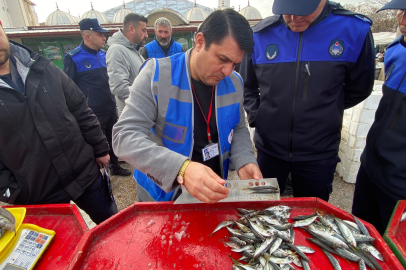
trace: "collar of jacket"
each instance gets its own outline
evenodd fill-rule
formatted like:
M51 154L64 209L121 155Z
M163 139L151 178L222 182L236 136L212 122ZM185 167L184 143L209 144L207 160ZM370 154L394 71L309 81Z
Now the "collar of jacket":
M95 50L90 48L85 44L83 40L82 39L80 46L81 47L86 51L92 54L96 55L100 50Z
M309 25L308 29L316 25L322 21L330 14L331 10L329 6L329 1L327 0L323 9L319 16ZM289 26L287 24L283 18L282 14L280 17L283 24L290 30L291 30Z
M169 47L166 47L167 48L170 48L174 42L175 42L173 37L171 37L171 40L168 46ZM160 45L160 43L158 41L156 35L154 38L157 43L161 48L162 48L166 48Z

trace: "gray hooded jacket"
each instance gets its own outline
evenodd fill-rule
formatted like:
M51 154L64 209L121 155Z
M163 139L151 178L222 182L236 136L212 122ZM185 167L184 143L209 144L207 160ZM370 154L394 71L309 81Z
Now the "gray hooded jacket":
M131 43L124 35L121 29L119 31L113 34L113 36L108 39L107 43L109 47L106 58L110 89L115 96L118 110L118 115L121 115L125 105L125 101L129 95L129 89L137 75L141 66L144 61L144 59L136 48L136 44Z

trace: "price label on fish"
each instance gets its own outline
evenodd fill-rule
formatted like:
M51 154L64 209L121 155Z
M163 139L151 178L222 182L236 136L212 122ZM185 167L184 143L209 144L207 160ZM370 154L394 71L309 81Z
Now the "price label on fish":
M251 201L263 201L280 200L279 188L278 183L276 178L265 178L267 179L255 180L254 179L248 180L227 180L225 185L229 190L229 194L227 198L219 201L222 202ZM182 186L182 193L179 197L174 203L175 204L203 203L195 198L188 192L184 186Z

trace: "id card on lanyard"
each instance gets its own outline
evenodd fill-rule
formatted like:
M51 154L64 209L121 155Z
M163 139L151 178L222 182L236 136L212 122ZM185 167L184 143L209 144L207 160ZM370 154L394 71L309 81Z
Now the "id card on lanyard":
M213 143L211 139L210 129L209 125L211 117L213 101L213 99L215 87L213 85L212 92L212 96L211 98L209 110L207 118L205 116L193 86L193 84L191 84L192 91L195 96L196 100L201 111L207 126L206 130L207 132L208 140L209 144L205 146L202 150L203 161L206 161L219 155L218 144L219 143Z

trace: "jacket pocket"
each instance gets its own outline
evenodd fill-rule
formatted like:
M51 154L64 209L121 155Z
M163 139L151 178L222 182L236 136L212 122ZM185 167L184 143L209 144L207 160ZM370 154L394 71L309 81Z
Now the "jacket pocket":
M187 127L171 124L167 122L165 122L165 126L164 128L162 137L170 141L177 143L183 144L184 142L187 131Z
M404 97L403 97L401 102L395 115L395 116L392 121L389 127L390 130L393 130L396 125L397 121L398 122L400 115L401 117L402 110L404 106L404 105L406 102L406 96Z
M304 78L303 95L303 99L307 99L308 89L309 80L310 76L310 63L308 62L307 61L305 65Z

